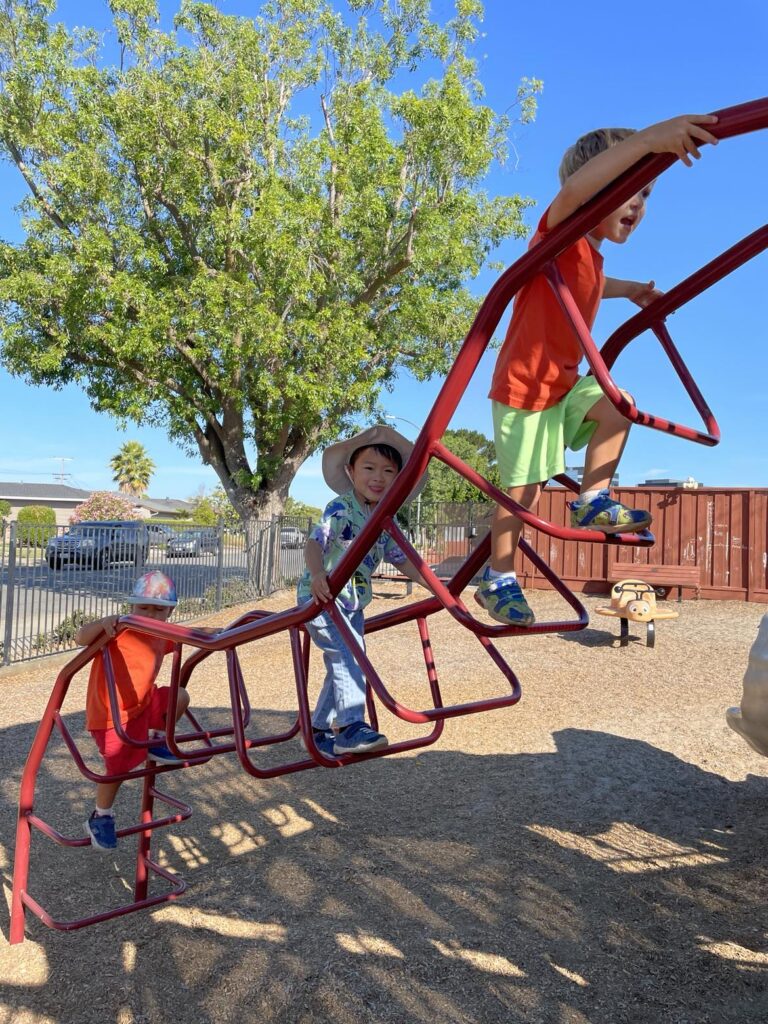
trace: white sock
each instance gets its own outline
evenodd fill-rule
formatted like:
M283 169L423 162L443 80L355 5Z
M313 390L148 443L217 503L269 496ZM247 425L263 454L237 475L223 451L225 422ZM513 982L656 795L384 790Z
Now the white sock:
M95 813L97 817L108 816L114 816L113 808L112 807L104 809L100 808L97 804L95 807Z
M579 501L589 502L595 499L601 493L601 489L593 489L584 491L579 494Z
M489 565L487 570L487 574L489 579L495 579L501 577L506 577L516 579L516 572L512 571L508 572L500 572L495 570Z

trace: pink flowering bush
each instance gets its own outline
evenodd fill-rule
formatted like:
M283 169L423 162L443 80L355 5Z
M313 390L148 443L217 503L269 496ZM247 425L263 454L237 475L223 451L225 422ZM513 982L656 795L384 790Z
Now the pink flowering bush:
M84 502L75 508L69 520L71 524L86 521L126 520L137 520L142 518L138 509L124 496L110 492L95 492Z

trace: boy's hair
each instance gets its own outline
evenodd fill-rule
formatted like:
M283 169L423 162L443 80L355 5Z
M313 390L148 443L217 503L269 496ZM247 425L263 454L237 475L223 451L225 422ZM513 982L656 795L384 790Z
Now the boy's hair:
M356 449L351 455L349 459L349 465L353 467L357 459L363 451L371 449L381 456L387 459L397 467L398 473L402 468L402 458L399 451L393 447L387 444L370 444Z
M605 128L592 131L582 136L571 146L567 149L562 159L558 172L561 185L582 166L600 153L625 140L636 132L636 129L626 128Z

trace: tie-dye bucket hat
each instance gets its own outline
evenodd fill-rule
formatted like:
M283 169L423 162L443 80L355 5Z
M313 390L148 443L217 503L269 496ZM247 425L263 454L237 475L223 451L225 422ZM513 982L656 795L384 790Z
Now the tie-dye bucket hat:
M128 603L149 605L165 607L175 607L177 603L177 593L174 581L167 575L160 571L156 570L146 573L137 579L131 594L127 599Z

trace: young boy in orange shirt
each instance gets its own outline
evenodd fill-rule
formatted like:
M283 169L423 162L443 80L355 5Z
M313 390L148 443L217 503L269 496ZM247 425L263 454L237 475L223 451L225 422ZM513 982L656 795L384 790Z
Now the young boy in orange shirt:
M81 626L75 638L79 645L87 646L104 633L111 638L107 646L113 668L122 729L132 740L147 741L150 730L165 731L170 688L154 685L164 657L173 650L173 642L128 630L116 634L117 614ZM127 773L149 757L158 762L182 764L161 741L148 749L127 745L115 730L111 712L101 651L92 662L86 701L86 723L103 757L106 773L112 775ZM159 571L145 573L138 579L128 600L135 614L161 621L168 620L177 602L176 586L171 578ZM85 826L94 849L111 850L116 849L117 839L113 806L121 781L97 783L95 807ZM190 705L187 689L179 689L175 714L177 721Z
M628 508L610 498L608 488L624 448L631 426L604 394L594 376L578 377L578 366L584 353L545 276L541 272L518 291L508 332L497 361L489 397L493 400L494 433L501 481L511 498L528 510L534 510L546 481L565 471L564 447L576 450L587 445L581 492L577 501L570 503L572 527L616 533L642 530L652 521L649 513ZM700 157L699 144L718 142L704 126L717 122L713 115L683 115L638 131L627 129L604 129L585 134L566 153L560 167L561 190L543 215L529 247L533 246L596 194L644 156L651 153L675 153L687 166ZM642 220L652 184L645 187L557 257L555 261L588 327L592 326L602 297L627 297L643 308L660 294L654 284L605 278L600 247L604 239L623 245ZM535 619L516 578L513 564L523 521L498 505L492 528L492 556L474 598L496 620L506 625L529 626Z

